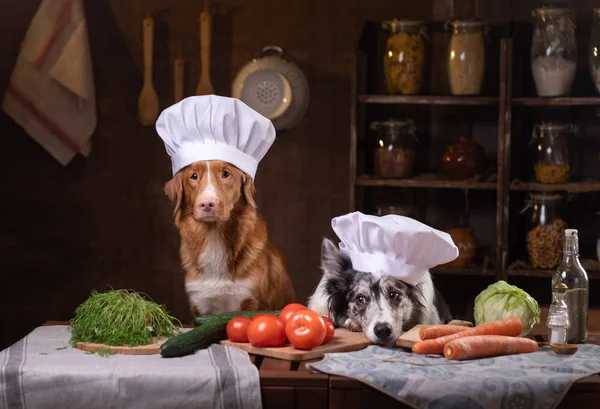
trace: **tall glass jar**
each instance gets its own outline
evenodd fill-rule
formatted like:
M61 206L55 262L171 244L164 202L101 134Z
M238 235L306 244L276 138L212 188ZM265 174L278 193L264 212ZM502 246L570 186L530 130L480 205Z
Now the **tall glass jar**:
M371 123L371 128L376 131L376 136L374 150L374 164L376 176L383 178L404 178L412 176L416 154L416 140L414 123L410 120L401 120L391 119L386 121L375 121Z
M411 20L405 19L401 20L393 19L382 23L382 28L388 32L385 53L383 57L385 79L388 93L392 94L415 95L420 93L423 85L425 52L424 37L426 28L423 20Z
M563 196L559 194L550 194L540 193L538 194L530 194L529 203L531 210L531 218L527 226L526 240L528 253L531 264L534 268L545 269L550 269L555 267L561 262L562 256L564 230L568 227L563 215Z
M476 95L480 93L483 82L486 63L485 58L485 50L484 37L486 30L486 24L482 21L478 19L455 19L446 23L446 29L450 27L452 31L449 42L448 53L448 74L450 90L453 95Z
M536 180L540 183L563 183L569 180L572 169L571 145L577 130L574 125L558 123L550 123L542 122L534 126L531 142L534 158L534 168Z
M589 49L588 53L590 74L597 91L600 93L600 7L593 7L593 22L589 42Z
M531 63L532 73L538 96L544 97L570 96L575 76L577 63L577 46L575 34L574 14L571 8L548 5L539 7L533 10L533 16L535 20L531 49Z

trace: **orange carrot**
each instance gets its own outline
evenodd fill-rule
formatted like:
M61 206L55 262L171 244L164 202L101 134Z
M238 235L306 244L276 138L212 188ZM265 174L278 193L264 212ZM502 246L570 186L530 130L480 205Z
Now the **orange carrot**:
M452 334L470 329L471 327L456 325L441 324L439 325L428 325L420 328L419 333L419 338L422 340L433 339Z
M453 334L433 339L426 340L415 343L412 348L413 353L420 354L443 354L443 349L445 344L455 339L469 336L480 335L494 335L517 336L523 331L523 325L520 319L516 318L508 318L487 323L481 324L475 327Z
M450 360L464 360L487 357L535 352L538 348L537 342L527 338L496 335L477 335L456 339L445 344L443 352L445 357Z

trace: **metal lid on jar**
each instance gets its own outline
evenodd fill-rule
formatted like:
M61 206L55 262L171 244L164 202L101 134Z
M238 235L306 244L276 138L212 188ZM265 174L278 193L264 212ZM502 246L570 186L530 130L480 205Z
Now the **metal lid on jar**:
M393 33L394 33L408 29L413 30L419 30L423 28L425 24L423 20L417 19L402 18L398 19L394 18L394 19L383 21L381 25L384 30L388 30Z
M379 126L397 128L403 128L408 127L412 129L414 127L414 123L412 120L408 119L403 120L399 119L390 119L382 121L375 121L371 122L371 129L377 129Z
M537 124L536 123L535 128L542 131L553 132L570 132L575 130L575 125L571 124L555 122L541 122Z
M563 199L563 196L560 194L558 194L534 193L530 193L530 198L535 201L539 201L543 202L550 201L558 201Z
M486 22L479 18L473 17L457 17L450 20L445 23L445 27L448 28L449 26L465 28L477 28L485 26Z
M564 17L568 16L570 17L574 15L574 11L572 7L568 6L564 6L547 4L537 7L532 10L532 16L534 17L538 16L542 18Z

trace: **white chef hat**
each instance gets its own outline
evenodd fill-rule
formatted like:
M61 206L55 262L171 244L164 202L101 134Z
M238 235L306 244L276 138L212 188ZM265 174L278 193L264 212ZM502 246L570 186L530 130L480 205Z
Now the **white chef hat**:
M380 217L371 215L366 215L360 212L354 212L332 219L332 228L340 239L339 247L342 252L350 257L353 268L359 271L370 272L381 271L412 285L418 284L428 269L451 261L458 257L459 251L449 234L435 229L411 218L397 215L388 215Z
M270 120L255 111L239 99L213 95L188 97L162 111L156 122L156 130L164 142L167 152L171 156L173 176L184 167L197 161L208 160L222 160L233 164L254 179L258 165L275 140L275 130Z

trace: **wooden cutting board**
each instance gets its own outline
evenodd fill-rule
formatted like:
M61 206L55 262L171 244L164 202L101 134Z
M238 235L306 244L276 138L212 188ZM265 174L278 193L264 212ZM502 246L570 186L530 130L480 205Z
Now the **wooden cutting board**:
M104 344L80 342L76 343L75 347L88 352L95 352L101 350L114 354L139 355L149 355L158 354L162 344L168 340L164 337L156 339L150 344L133 347L121 346L109 346Z
M255 347L248 343L238 343L227 340L220 341L221 344L242 349L252 354L293 361L303 361L323 357L326 353L343 352L350 352L364 349L371 343L362 332L351 332L341 328L337 328L333 339L325 345L320 346L308 351L299 350L288 344L282 347L263 348Z
M427 325L420 324L415 326L408 331L401 335L397 340L396 345L402 347L412 349L412 346L417 342L421 341L419 336L419 332L420 328ZM472 327L473 325L471 322L459 320L453 320L448 323L448 325L459 325L468 327Z

